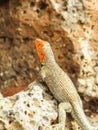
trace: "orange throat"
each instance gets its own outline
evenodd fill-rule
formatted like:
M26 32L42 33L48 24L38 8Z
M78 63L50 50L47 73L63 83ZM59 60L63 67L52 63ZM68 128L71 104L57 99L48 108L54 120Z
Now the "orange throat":
M42 40L38 39L36 39L35 42L36 47L38 55L40 59L40 62L43 63L44 63L44 54L43 50L44 42Z

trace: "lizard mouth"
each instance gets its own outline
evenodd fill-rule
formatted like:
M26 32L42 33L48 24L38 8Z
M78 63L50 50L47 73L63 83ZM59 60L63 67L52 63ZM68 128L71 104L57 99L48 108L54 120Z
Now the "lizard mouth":
M43 51L44 41L40 40L41 39L36 39L35 42L36 47L38 55L40 59L40 62L43 63L44 63L44 52Z

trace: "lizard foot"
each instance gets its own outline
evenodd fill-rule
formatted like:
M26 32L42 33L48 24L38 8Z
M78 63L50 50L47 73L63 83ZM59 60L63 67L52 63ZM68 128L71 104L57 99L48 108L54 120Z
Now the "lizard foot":
M65 130L65 126L62 124L54 124L56 125L52 125L52 130Z

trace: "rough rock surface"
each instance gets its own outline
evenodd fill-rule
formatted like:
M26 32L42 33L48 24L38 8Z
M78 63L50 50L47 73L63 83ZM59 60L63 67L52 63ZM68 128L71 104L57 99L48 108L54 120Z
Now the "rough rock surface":
M40 129L45 130L50 128L52 123L56 120L57 116L56 108L56 104L57 104L55 100L53 100L53 97L46 92L47 88L46 90L45 86L40 83L32 82L34 83L30 84L28 88L22 92L11 97L3 98L1 94L0 101L0 130L30 130L35 129L33 130L38 130Z
M57 110L57 102L49 92L46 85L41 82L35 81L28 86L28 88L13 96L4 98L1 93L0 98L0 130L55 130L55 127L52 125L55 125L57 122L57 115L58 117ZM73 120L67 115L66 129L68 130L72 129L73 130L79 130L79 128L75 121ZM96 119L92 113L92 117L89 117L89 121L90 121L92 125L97 126L98 124L97 120Z

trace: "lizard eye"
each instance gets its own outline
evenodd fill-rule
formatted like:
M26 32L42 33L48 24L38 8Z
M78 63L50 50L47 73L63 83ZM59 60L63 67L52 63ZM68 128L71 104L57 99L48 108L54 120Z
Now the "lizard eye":
M39 43L38 46L40 48L42 48L42 44Z

